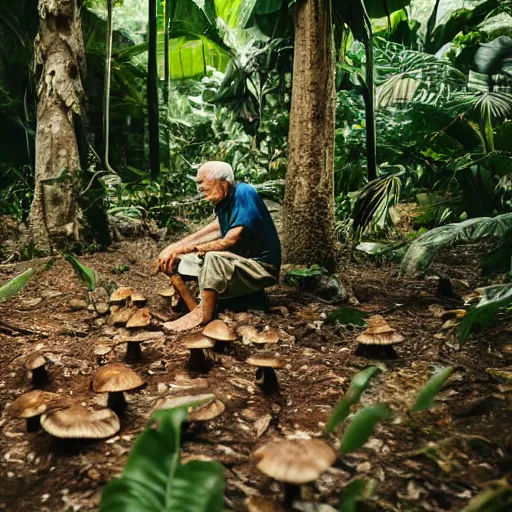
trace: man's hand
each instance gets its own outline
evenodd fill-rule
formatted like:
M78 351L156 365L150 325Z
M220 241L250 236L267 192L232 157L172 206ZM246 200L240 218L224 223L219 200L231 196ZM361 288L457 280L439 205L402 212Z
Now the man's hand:
M173 246L170 246L160 253L158 260L160 268L163 272L169 274L173 272L176 261L179 255L184 254L188 252L181 245L177 244Z

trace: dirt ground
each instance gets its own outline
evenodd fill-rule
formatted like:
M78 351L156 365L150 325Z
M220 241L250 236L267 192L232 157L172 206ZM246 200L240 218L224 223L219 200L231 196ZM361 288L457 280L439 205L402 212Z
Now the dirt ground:
M283 488L256 470L250 455L261 444L282 437L322 437L327 418L346 390L354 374L371 364L378 364L383 371L373 381L361 399L363 405L385 401L396 413L393 419L379 424L369 442L357 452L342 456L314 485L303 487L303 499L338 507L340 494L345 484L356 476L376 480L373 511L459 511L488 483L512 472L512 387L493 378L485 369L509 367L512 363L512 353L502 349L512 343L512 331L504 318L471 337L463 347L458 347L453 329L442 330L442 321L428 309L434 303L449 309L462 305L459 300L436 297L436 279L400 280L397 266L379 267L364 261L347 261L343 275L363 311L380 314L406 338L397 348L398 359L381 361L369 360L355 355L357 329L324 324L325 314L339 306L281 286L270 291L271 306L285 306L266 315L254 313L250 320L257 326L269 325L281 329L281 340L275 351L287 359L287 366L279 372L280 394L264 396L255 383L254 371L244 360L259 349L238 343L222 356L206 376L189 375L187 368L188 353L174 335L143 345L143 360L129 363L147 383L141 391L128 394L129 407L121 421L121 431L110 440L80 444L73 453L61 452L51 437L43 431L27 434L24 420L13 418L9 411L13 400L32 387L24 362L33 351L43 351L51 361L46 389L85 405L100 407L106 403L106 396L93 393L90 380L99 366L93 351L96 344L111 343L117 329L91 310L70 311L69 299L83 299L87 294L67 262L58 257L48 270L43 268L48 259L0 266L0 283L31 266L39 271L19 294L0 305L0 428L0 510L32 512L96 511L104 484L121 471L136 436L145 428L156 398L211 391L227 405L224 414L212 422L190 430L183 440L183 457L214 459L224 464L227 479L226 510L243 511L246 497L257 494L282 499ZM92 267L113 282L134 287L148 298L150 310L162 319L170 308L157 292L168 285L164 275L150 276L148 261L160 251L152 239L117 243L107 252L80 257L80 261ZM475 250L465 248L443 255L432 269L452 279L456 294L465 295L481 284ZM427 411L412 414L408 412L418 392L436 368L451 365L456 369L438 397L436 405ZM123 361L125 346L117 346L111 360ZM327 439L338 448L343 430ZM123 265L129 269L119 275L111 272Z

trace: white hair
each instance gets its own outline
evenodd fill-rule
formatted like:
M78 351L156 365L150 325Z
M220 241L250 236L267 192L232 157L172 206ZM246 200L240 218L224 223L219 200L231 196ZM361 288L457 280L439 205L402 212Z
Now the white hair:
M210 179L219 180L223 180L227 182L231 185L234 185L235 181L234 177L234 173L231 165L225 162L219 161L209 161L204 164L199 168L198 172L205 172L207 177Z

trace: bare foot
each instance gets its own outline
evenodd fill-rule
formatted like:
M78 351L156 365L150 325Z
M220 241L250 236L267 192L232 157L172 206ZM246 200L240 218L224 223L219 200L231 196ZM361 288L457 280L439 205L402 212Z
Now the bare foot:
M198 306L189 313L175 321L167 322L162 325L163 329L167 331L176 332L181 332L193 329L201 325L203 318L203 312L201 306Z

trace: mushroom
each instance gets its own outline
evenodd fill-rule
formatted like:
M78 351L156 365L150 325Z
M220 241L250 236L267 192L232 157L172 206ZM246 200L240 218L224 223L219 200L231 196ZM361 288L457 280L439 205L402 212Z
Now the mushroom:
M130 329L137 328L141 328L145 327L149 325L151 320L151 314L147 308L142 308L136 310L126 323L126 327Z
M207 394L191 395L161 398L156 401L154 410L171 409L184 406L188 406L189 417L188 422L198 422L209 421L218 417L225 411L225 405L220 400L216 399L214 394L209 393Z
M78 405L72 406L41 415L41 425L44 430L55 437L65 439L101 439L110 437L116 433L120 428L120 422L118 416L111 409L103 409L95 411L90 411Z
M188 334L182 338L184 345L190 352L189 366L193 371L197 371L205 374L211 366L212 359L210 350L215 347L215 341L205 336L199 332Z
M144 297L141 293L137 292L136 292L131 295L130 299L132 304L138 307L143 306L147 301L146 297Z
M336 461L336 452L323 441L316 439L297 439L295 440L282 440L269 443L255 450L253 454L258 469L266 475L285 483L285 507L290 507L295 499L300 498L300 485L314 481Z
M378 357L382 355L385 357L397 357L392 345L398 343L402 342L404 338L391 327L381 315L374 315L367 320L369 327L355 339L359 344L355 354L365 357Z
M126 302L132 295L132 294L136 293L134 288L130 287L119 287L114 291L110 297L109 302L112 304L122 304Z
M94 353L97 357L97 363L100 365L106 364L107 360L106 356L112 353L113 349L112 345L100 344L94 347Z
M32 372L32 383L36 386L41 384L47 379L46 364L49 360L46 356L39 352L35 352L26 361L26 368Z
M138 374L126 365L118 363L112 363L102 366L96 373L93 380L93 391L99 393L108 393L108 401L107 406L114 411L119 412L123 412L127 405L123 392L135 389L145 384Z
M180 297L179 294L176 293L176 289L172 286L171 287L159 291L158 293L160 296L165 298L165 299L170 301L171 307L171 308L175 308L178 305Z
M147 332L141 332L136 334L125 336L127 335L119 335L114 337L115 346L126 342L127 346L126 359L138 360L142 358L141 343L150 341L154 341L164 336L164 333L160 331L151 331Z
M224 349L226 344L235 341L237 337L233 329L224 322L220 320L213 320L205 326L202 332L203 335L215 340L221 343L217 343L216 346L221 353Z
M52 393L39 390L35 390L23 394L14 401L10 412L15 416L21 418L26 419L26 427L28 432L34 432L38 430L40 426L40 416L46 412L48 405L52 403L59 398L59 395Z
M276 391L279 387L275 369L279 369L285 367L285 360L278 356L274 356L270 354L258 354L247 359L247 364L258 367L256 374L256 378L264 392L271 392Z
M130 308L126 307L127 308L122 308L112 313L111 319L112 323L116 326L124 326L137 310L137 308L133 307Z

